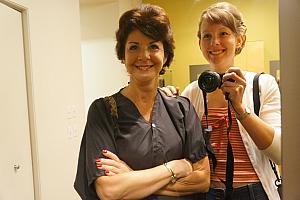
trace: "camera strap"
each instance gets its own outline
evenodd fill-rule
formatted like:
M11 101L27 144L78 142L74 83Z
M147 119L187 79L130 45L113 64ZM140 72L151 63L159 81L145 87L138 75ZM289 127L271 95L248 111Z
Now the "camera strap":
M207 120L208 114L207 99L207 93L206 92L202 90L203 96L204 107L204 111L206 119L206 129L209 129L208 124L208 118Z
M229 120L227 130L227 141L228 139L227 146L227 151L226 170L226 181L224 181L220 180L225 184L226 188L225 193L225 200L231 200L232 195L233 191L233 185L234 167L234 157L232 147L230 142L229 135L232 125L232 119L230 107L230 101L227 97L228 105L228 118Z
M211 126L208 126L208 121L207 117L208 117L207 98L207 94L206 92L202 90L203 97L204 103L204 112L206 119L206 128L203 129L205 142L206 144L206 148L208 153L208 157L212 162L213 170L214 172L217 164L217 160L213 149L211 145L210 139L212 128Z
M228 102L228 116L229 122L228 120L227 135L227 150L226 169L226 180L221 180L222 183L224 183L226 188L225 193L225 200L231 200L232 195L233 191L233 186L234 166L234 157L231 143L230 142L229 135L232 125L232 119L230 107L230 100L228 99L228 95L226 95L226 99ZM205 129L209 129L207 117L208 117L207 95L207 93L206 92L202 90L203 95L204 107L204 113L206 118L206 122L207 128ZM217 162L217 161L214 154L214 157L215 161L213 159L213 168L215 169Z

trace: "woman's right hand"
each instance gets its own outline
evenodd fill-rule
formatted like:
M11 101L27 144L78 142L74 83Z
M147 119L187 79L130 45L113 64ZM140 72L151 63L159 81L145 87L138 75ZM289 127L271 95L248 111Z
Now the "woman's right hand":
M105 170L105 174L108 176L112 176L116 174L119 174L131 171L133 170L123 161L118 158L118 156L111 152L107 150L103 150L102 153L106 158L100 158L96 159L96 165L97 169ZM180 178L188 176L193 170L192 164L187 160L185 159L181 159L179 160L174 160L167 162L168 166L172 169L175 174L177 178Z
M111 152L107 150L102 150L102 154L107 158L100 158L96 159L96 165L97 169L104 170L105 170L105 174L108 176L112 176L116 174L119 174L131 171L133 170L123 161L118 158L118 156Z
M174 86L169 85L161 88L160 88L167 96L172 97L176 97L174 96L179 95L179 87L176 87Z

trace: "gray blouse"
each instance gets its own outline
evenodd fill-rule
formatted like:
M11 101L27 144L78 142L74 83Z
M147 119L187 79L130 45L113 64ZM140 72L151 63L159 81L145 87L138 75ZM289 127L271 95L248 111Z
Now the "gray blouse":
M99 176L105 175L103 170L97 170L94 159L103 157L101 152L104 148L114 153L134 170L140 170L154 167L175 159L180 159L185 158L194 163L202 159L207 155L206 148L202 131L200 121L191 103L184 97L168 97L162 92L158 90L152 112L152 122L146 121L133 103L119 92L113 95L116 102L118 117L113 118L109 109L104 102L102 98L95 100L90 106L84 134L82 140L79 157L77 173L74 187L82 198L91 200L98 199L94 189L93 182ZM195 197L188 198L182 197L178 198L158 196L152 195L146 199L194 199Z

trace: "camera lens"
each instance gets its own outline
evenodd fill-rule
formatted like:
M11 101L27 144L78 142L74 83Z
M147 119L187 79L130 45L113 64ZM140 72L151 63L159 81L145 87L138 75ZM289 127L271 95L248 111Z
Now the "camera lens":
M209 70L205 70L200 76L198 80L198 84L201 90L202 90L207 93L213 92L214 91L220 86L222 81L222 77L216 72L211 71Z

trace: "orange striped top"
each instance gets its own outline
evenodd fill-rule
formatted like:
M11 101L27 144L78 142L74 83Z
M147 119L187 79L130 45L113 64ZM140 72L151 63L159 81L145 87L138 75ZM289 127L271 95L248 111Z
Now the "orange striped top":
M227 108L208 108L208 125L212 126L212 130L210 139L212 147L216 155L217 165L215 171L211 170L211 181L220 181L220 179L225 180L226 167L227 137L227 129L229 120L228 117ZM230 141L233 148L234 160L234 176L233 183L242 183L257 182L259 179L255 171L249 158L243 143L240 133L237 121L234 113L231 108L232 118L232 127L229 134ZM202 118L202 126L205 127L207 126L205 114ZM212 170L212 164L210 161L211 168Z

